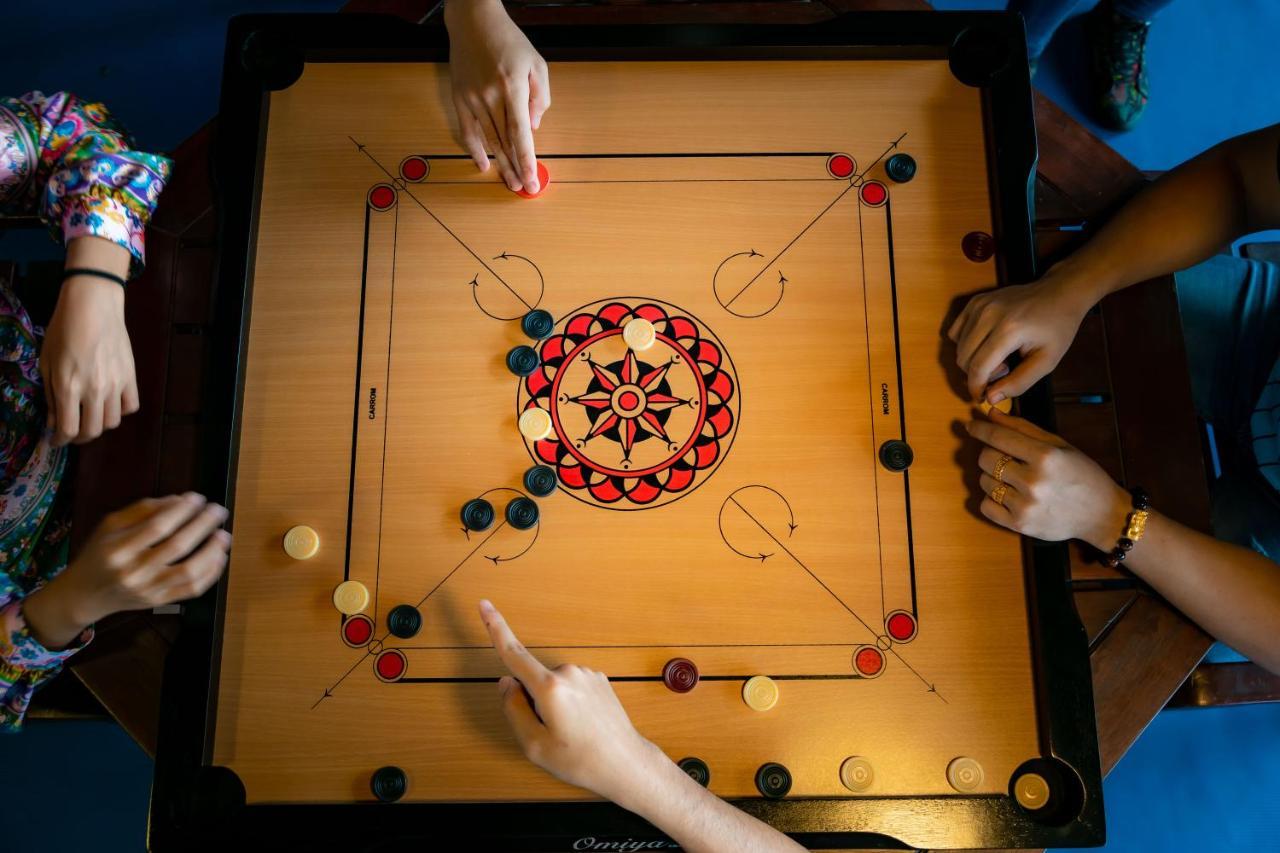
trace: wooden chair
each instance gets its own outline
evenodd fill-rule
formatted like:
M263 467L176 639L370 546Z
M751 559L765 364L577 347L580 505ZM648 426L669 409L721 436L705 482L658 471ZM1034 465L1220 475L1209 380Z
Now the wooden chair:
M1252 704L1280 702L1280 675L1273 674L1251 662L1206 663L1196 668L1167 704L1167 709L1217 707Z

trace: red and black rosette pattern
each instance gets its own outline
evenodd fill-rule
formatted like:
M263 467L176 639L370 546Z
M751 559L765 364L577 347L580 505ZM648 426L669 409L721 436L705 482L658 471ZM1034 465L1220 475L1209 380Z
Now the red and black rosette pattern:
M539 347L541 366L525 379L518 408L542 407L552 415L553 433L545 439L528 443L536 461L555 467L561 485L585 502L630 509L657 506L676 499L707 478L727 452L736 428L738 404L733 366L719 341L697 321L675 307L655 301L609 301L587 306L571 314ZM621 333L628 322L637 317L651 322L656 333L655 344L641 353L628 348Z

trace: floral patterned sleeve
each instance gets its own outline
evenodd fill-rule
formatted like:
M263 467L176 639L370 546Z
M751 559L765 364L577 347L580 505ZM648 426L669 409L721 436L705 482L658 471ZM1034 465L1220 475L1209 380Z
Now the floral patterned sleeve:
M128 248L133 258L132 275L140 274L144 260L144 230L172 168L169 158L131 150L128 136L102 104L86 102L69 93L61 92L47 96L37 91L15 98L0 98L0 212L38 214L57 238L66 243L80 236L98 236Z
M65 660L85 646L93 637L92 629L87 629L68 648L55 651L45 648L30 632L21 611L21 599L6 601L4 593L0 591L0 731L14 731L20 727L33 693L39 685L59 672Z

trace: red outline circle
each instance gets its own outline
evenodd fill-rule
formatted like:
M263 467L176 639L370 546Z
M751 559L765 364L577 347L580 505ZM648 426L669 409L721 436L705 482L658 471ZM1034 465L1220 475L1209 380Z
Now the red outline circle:
M888 187L878 180L871 180L863 183L859 191L860 200L869 207L878 207L884 205L888 199ZM868 198L868 191L874 195L878 192L880 196L877 201Z
M912 614L904 610L897 610L889 613L885 620L885 630L893 641L901 643L908 642L915 638L918 628L918 622ZM894 627L895 619L900 626L904 618L909 625L910 631L900 634Z
M883 652L874 646L862 645L855 649L852 656L854 671L865 678L876 678L884 672L886 662ZM879 661L879 666L873 672L863 668L864 663L862 657L871 654Z
M369 644L373 638L374 626L372 619L365 614L356 614L347 618L342 624L341 635L345 644L353 648L361 648ZM365 625L368 633L364 640L354 641L347 634L356 623Z
M699 435L705 422L705 413L707 405L707 391L704 377L696 366L698 362L677 342L663 334L656 334L655 341L663 341L686 360L686 364L695 377L699 392L699 404L696 423L684 446L660 464L644 469L631 470L606 468L582 454L574 444L572 438L567 440L558 415L558 391L561 380L566 372L563 365L570 364L584 348L604 338L622 334L621 326L602 331L586 339L565 355L552 383L548 399L551 410L554 432L567 451L589 469L605 475L626 478L638 478L665 470L689 452ZM531 399L530 404L537 405Z
M401 162L399 168L400 175L404 180L415 183L425 180L430 175L430 166L427 160L419 155L411 155L404 158ZM406 166L421 164L422 173L418 176L414 177L407 173Z
M398 195L394 187L386 183L379 183L370 188L367 195L367 204L373 209L380 212L388 210L395 206L398 200ZM391 194L391 198L384 205L376 202L374 196L383 189Z
M374 661L374 671L377 678L382 681L389 683L396 682L402 678L407 670L407 659L403 653L397 649L388 649L378 654ZM392 657L400 659L401 665L399 672L392 676L385 675L382 670L382 661L391 659Z
M857 168L856 161L852 156L844 153L836 153L829 156L826 162L826 168L829 174L834 178L845 179L851 178L855 173ZM848 171L843 174L835 169L836 164L842 160L848 162Z

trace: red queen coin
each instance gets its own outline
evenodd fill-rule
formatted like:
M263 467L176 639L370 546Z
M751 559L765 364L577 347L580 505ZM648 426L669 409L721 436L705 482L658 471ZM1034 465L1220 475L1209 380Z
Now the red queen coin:
M699 673L692 661L684 658L674 658L667 662L663 669L662 678L666 687L676 693L686 693L692 690L697 684L699 680Z

